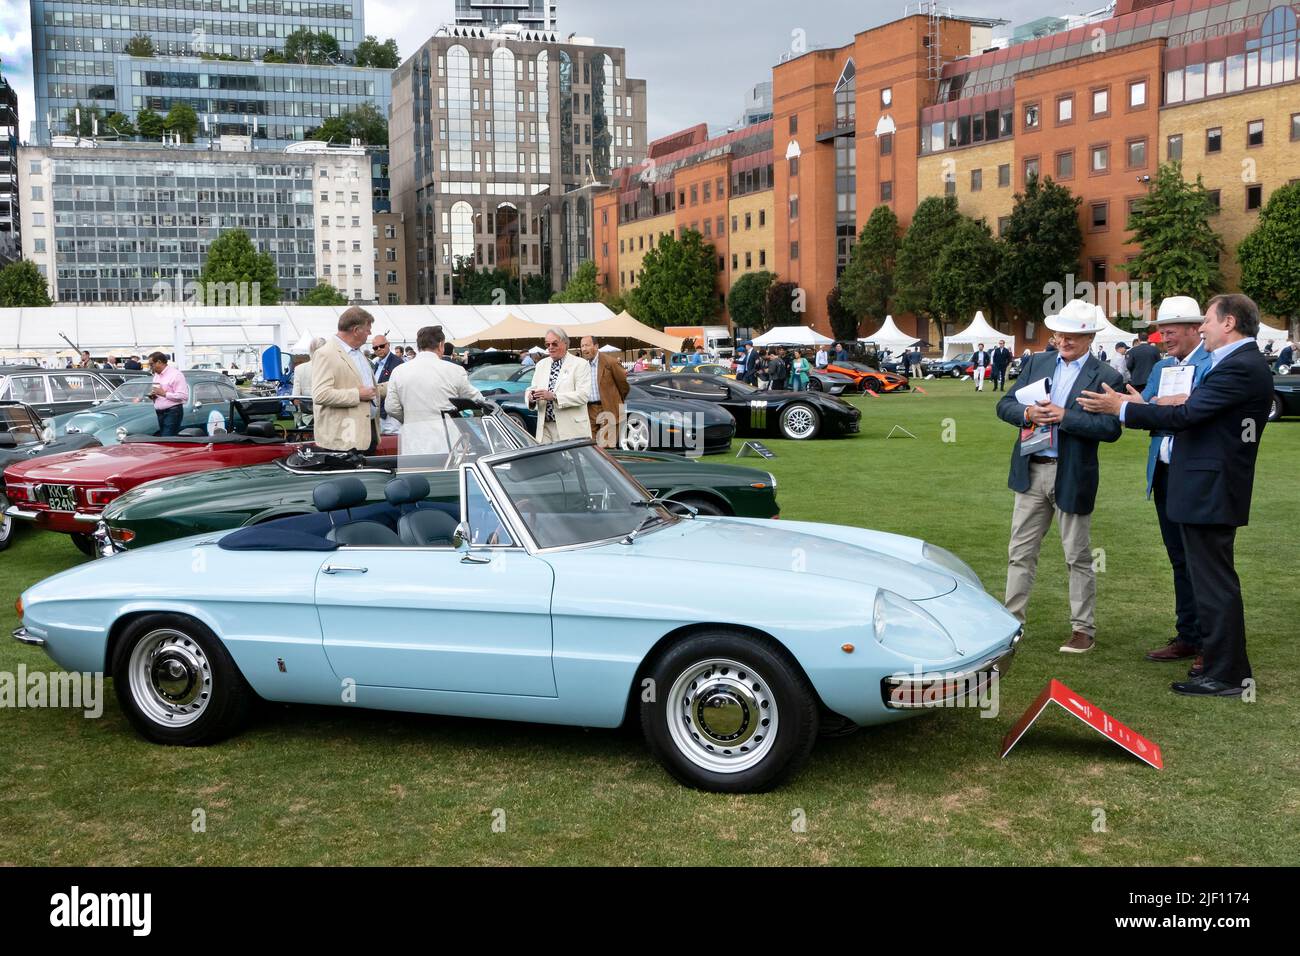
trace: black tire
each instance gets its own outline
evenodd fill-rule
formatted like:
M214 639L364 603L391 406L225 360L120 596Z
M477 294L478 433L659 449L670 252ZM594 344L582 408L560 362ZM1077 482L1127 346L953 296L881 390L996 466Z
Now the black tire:
M82 533L70 535L72 542L83 555L94 558L98 556L94 539L90 534Z
M711 500L692 496L685 496L679 499L670 499L668 503L669 509L675 513L687 514L686 510L679 508L672 508L675 503L689 506L695 509L697 515L712 516L725 516L730 513L717 503Z
M795 402L784 406L779 417L779 429L782 436L790 440L809 440L817 437L821 429L821 415L814 406L801 402ZM810 422L805 428L801 423L806 420Z
M11 544L15 528L15 522L13 518L5 515L4 511L10 507L10 502L6 495L0 493L0 551L7 549Z
M962 371L957 368L953 368L949 373L952 378L956 379L960 379L962 376Z
M820 392L825 390L820 380L814 377L810 377L809 384L809 390Z
M159 744L195 746L211 744L235 732L245 721L257 698L221 641L206 626L188 617L161 613L144 616L132 622L116 645L111 666L116 696L128 720L143 737ZM170 682L173 697L167 698L157 682L158 677ZM159 675L160 666L173 661L178 669L165 675ZM168 722L167 713L183 721L179 726Z
M817 697L806 677L786 651L769 638L720 630L696 635L670 646L641 676L651 678L652 700L639 699L642 728L649 749L671 775L686 785L714 792L740 793L767 791L798 771L809 756L820 729ZM711 739L705 717L714 714L728 736L742 745L729 748L718 736ZM706 713L696 692L709 694L711 705ZM725 767L734 760L736 769Z
M1279 394L1274 393L1271 403L1267 419L1269 421L1276 421L1282 417L1283 409L1282 399ZM7 544L0 544L0 549L8 545Z

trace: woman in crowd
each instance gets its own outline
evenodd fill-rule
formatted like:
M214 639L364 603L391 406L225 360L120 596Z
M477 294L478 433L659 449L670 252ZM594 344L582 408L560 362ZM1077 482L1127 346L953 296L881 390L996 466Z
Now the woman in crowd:
M800 350L795 350L792 366L791 390L796 391L808 390L809 384L809 363Z

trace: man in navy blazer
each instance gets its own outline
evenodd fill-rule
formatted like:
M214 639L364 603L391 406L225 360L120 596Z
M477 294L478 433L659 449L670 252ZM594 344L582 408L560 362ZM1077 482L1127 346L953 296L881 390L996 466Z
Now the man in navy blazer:
M1176 636L1161 647L1148 652L1146 659L1159 662L1196 658L1189 676L1200 676L1202 639L1180 525L1169 518L1167 511L1170 460L1175 437L1170 432L1152 431L1147 463L1147 498L1154 498L1159 527L1173 573L1176 619ZM1186 296L1173 296L1162 301L1155 319L1168 354L1154 368L1142 396L1144 402L1153 402L1158 396L1164 369L1189 365L1193 370L1189 390L1194 389L1211 366L1211 356L1202 344L1199 327L1205 318L1196 300Z
M1072 637L1059 649L1067 653L1083 653L1095 647L1095 610L1096 578L1090 540L1090 524L1099 482L1098 442L1115 442L1123 431L1114 414L1093 413L1078 406L1078 397L1083 390L1122 384L1120 376L1089 352L1105 316L1098 307L1076 299L1044 322L1056 335L1059 350L1031 355L1023 364L1015 389L1005 394L996 407L999 418L1021 429L1012 453L1008 486L1016 492L1009 549L1005 605L1023 624L1040 548L1054 515L1058 523L1068 571ZM1026 407L1018 397L1022 390L1044 382L1049 396ZM1031 452L1023 446L1026 438L1042 445Z
M1097 413L1114 413L1129 427L1172 432L1167 510L1170 519L1180 524L1203 642L1203 675L1170 685L1176 693L1200 696L1240 696L1253 679L1247 655L1243 600L1233 558L1236 529L1247 524L1257 455L1272 396L1272 375L1255 342L1259 327L1259 311L1252 299L1238 293L1213 298L1199 329L1213 364L1189 396L1165 397L1150 405L1131 392L1126 397L1110 389L1082 394L1079 403Z

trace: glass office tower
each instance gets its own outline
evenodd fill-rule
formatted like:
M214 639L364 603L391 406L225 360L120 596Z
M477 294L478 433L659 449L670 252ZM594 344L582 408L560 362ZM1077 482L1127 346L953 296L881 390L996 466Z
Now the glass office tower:
M556 3L552 0L456 0L456 26L476 26L491 29L510 23L517 23L528 29L551 31L556 29Z

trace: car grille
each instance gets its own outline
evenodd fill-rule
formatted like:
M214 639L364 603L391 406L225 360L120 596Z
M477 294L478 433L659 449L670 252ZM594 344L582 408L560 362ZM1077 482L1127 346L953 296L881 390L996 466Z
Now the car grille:
M728 445L734 435L735 425L728 423L706 426L703 433L705 449Z
M76 510L76 495L74 486L68 485L46 484L39 484L34 488L36 499L40 502L46 504L52 511L64 511L71 512Z

